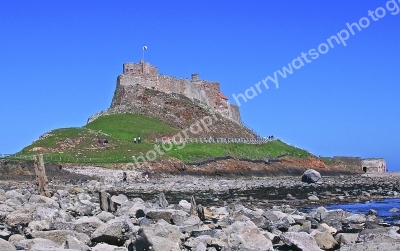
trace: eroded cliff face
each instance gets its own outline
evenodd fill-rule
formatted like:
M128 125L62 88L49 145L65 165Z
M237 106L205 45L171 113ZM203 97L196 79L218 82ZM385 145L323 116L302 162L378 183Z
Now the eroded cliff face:
M305 159L295 158L288 158L256 160L245 160L229 158L212 160L198 165L186 164L179 160L175 159L160 160L160 161L148 163L144 163L138 170L145 172L149 172L156 174L168 173L178 175L195 175L226 176L300 176L308 169L314 169L321 173L321 175L332 175L363 174L362 170L358 169L345 168L339 165L334 165L328 166L323 161L318 158L311 156Z
M197 138L204 137L233 138L255 138L257 135L249 129L235 122L220 115L206 105L196 100L192 100L182 95L173 93L169 94L162 92L138 86L118 86L115 92L112 104L109 110L93 115L88 121L88 123L103 115L128 112L157 118L173 127L184 130L195 124L200 122L206 117L212 117L211 123L208 127L209 130L204 130L194 133L187 129L188 136Z
M35 175L34 164L33 160L31 161L23 161L3 159L0 162L0 180L35 180ZM88 176L84 175L80 175L73 173L67 171L63 169L63 165L54 163L45 163L46 175L49 180L61 180L65 181L72 180L89 180L95 178Z

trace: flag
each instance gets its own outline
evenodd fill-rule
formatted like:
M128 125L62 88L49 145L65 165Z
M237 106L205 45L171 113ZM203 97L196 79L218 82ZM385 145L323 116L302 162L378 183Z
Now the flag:
M143 50L147 50L147 46L143 46Z

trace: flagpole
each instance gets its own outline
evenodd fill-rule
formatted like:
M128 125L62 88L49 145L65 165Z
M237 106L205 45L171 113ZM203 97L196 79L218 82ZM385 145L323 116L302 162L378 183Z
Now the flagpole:
M142 46L142 59L144 63L144 46Z

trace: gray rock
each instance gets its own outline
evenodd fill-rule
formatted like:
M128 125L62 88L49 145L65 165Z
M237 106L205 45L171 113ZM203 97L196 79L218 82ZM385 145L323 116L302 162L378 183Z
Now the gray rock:
M23 235L17 234L13 234L15 235L11 235L8 240L8 242L12 243L13 244L16 242L26 239L25 238Z
M74 222L75 228L74 226L75 231L89 235L95 231L98 228L106 224L96 217L91 217L83 216Z
M270 211L266 211L261 215L264 217L269 221L274 223L275 222L276 222L280 219L277 216Z
M303 232L297 232L299 233L291 232L287 232L280 235L281 240L287 245L290 246L297 248L303 251L321 251L314 237L313 238L310 234Z
M29 199L29 202L33 204L45 204L44 207L49 208L54 208L59 209L60 207L60 205L54 200L50 198L44 197L46 196L36 195L31 195Z
M64 248L66 249L70 249L82 251L89 251L91 250L89 246L86 245L86 244L79 240L75 237L71 236L67 236L67 240L65 241Z
M344 222L349 223L358 224L366 222L366 216L362 214L353 214L349 216L344 219Z
M300 232L304 232L309 233L311 232L311 222L309 221L305 221L303 224L301 229Z
M305 171L302 177L302 181L310 184L311 183L315 183L321 180L321 176L320 173L312 169L309 169Z
M49 231L36 231L32 232L32 237L35 238L41 238L45 239L50 240L55 243L59 246L64 244L67 239L68 236L72 236L77 238L81 241L86 244L89 244L89 238L87 235L80 233L75 232L77 231L67 230L53 230Z
M104 242L111 245L115 245L119 246L125 243L130 237L135 228L131 222L129 218L124 218L116 218L107 222L96 229L91 236L91 240L94 242Z
M124 247L120 247L112 245L101 243L102 244L97 244L96 246L92 248L92 251L128 251L128 249Z
M385 227L373 229L365 229L360 232L357 242L380 243L396 243L400 242L400 233L399 235L397 231L399 231L400 228L396 226L397 227Z
M15 209L11 207L4 204L0 204L0 218L4 218L5 217L9 214L15 210Z
M346 245L340 248L340 251L378 251L385 250L389 251L396 250L400 250L400 244L396 243L355 243L357 244L347 245Z
M29 222L28 227L25 231L27 233L31 233L33 231L38 231L49 230L51 228L50 223L49 221L43 220L41 221L33 221Z
M317 196L313 195L312 195L308 197L308 200L313 201L319 201L319 198Z
M323 249L327 249L329 250L334 249L337 245L338 247L338 243L328 231L321 232L317 230L313 230L310 235L314 237L316 241L318 246Z
M185 200L181 200L180 202L179 200L179 205L182 209L184 211L188 213L190 212L191 204L190 202L189 204L189 202Z
M228 243L229 247L233 248L237 248L241 250L257 250L261 251L268 250L273 250L273 246L271 240L267 239L260 231L255 224L251 221L247 221L245 222L235 222L231 225L225 230L226 234L228 237Z
M158 208L159 207L165 209L168 207L168 203L165 197L164 193L160 193L159 196Z
M132 201L133 204L128 211L128 213L129 217L142 218L143 216L144 218L147 211L145 203L141 198L134 198Z
M356 243L359 234L355 233L339 233L334 237L337 242L343 244L347 245Z
M163 220L159 220L157 223L148 227L144 227L143 230L138 235L142 238L137 238L136 242L132 245L138 245L142 242L142 245L147 247L151 246L152 250L157 251L163 251L167 250L172 251L180 251L180 237L181 233L178 227L169 224Z
M100 214L96 215L97 218L104 222L108 222L108 221L113 219L116 217L113 214L105 211L102 211Z
M36 238L32 239L28 239L22 240L17 243L14 243L14 246L15 245L30 251L35 250L54 250L58 249L59 245L50 240L42 238Z
M167 222L180 226L188 219L189 215L189 214L181 210L167 209L155 209L153 210L149 210L146 215L149 218L154 220L158 220L162 219L166 221Z
M127 201L128 201L128 200L127 196L126 196L122 194L117 195L119 196L115 196L115 195L111 197L111 200L112 208L116 209L115 210L120 206Z
M32 219L31 215L29 214L23 213L19 213L18 212L14 213L8 214L5 220L5 221L9 226L14 227L18 227L19 225L23 226L27 226L28 224Z
M32 216L33 220L37 221L46 220L49 222L59 217L59 210L57 209L49 208L41 206L38 206L35 210Z
M13 245L9 242L5 240L1 239L0 240L0 250L3 251L15 251L17 250L14 245Z

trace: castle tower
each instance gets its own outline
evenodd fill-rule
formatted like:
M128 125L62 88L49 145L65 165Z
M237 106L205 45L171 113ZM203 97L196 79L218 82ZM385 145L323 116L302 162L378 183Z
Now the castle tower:
M191 75L191 81L194 82L199 80L199 74L198 73L194 73L192 74Z

